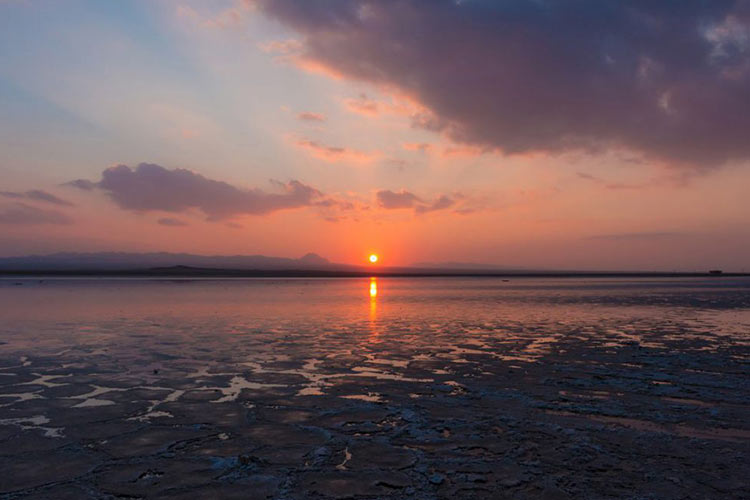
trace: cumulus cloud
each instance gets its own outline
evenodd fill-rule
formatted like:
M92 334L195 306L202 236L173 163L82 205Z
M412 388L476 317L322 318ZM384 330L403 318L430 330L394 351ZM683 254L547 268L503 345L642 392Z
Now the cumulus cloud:
M42 209L22 203L14 203L9 205L0 207L0 224L25 225L51 224L58 225L70 224L74 221L66 214L57 210Z
M34 201L38 201L61 206L74 206L72 203L48 192L36 189L38 190L30 190L23 192L12 192L4 191L0 192L0 196L13 199L22 199Z
M124 209L142 212L152 211L181 212L190 209L199 209L211 220L221 220L244 214L261 215L281 210L312 206L323 195L316 189L294 180L287 183L273 182L277 192L269 192L259 189L243 189L221 181L210 179L186 169L168 169L155 164L142 163L134 168L124 165L118 165L104 170L101 181L95 183L88 181L72 181L71 185L85 189L94 188L106 192L117 205Z
M302 41L299 59L353 79L370 82L415 99L429 111L414 116L414 125L448 134L454 141L508 153L555 152L577 149L623 148L673 163L709 166L750 158L750 145L746 131L750 129L750 4L745 0L687 0L672 2L582 0L578 2L510 0L500 2L492 0L330 0L322 3L303 0L254 0L265 14L295 30Z
M455 200L446 195L442 195L431 202L426 202L421 198L410 192L403 189L397 192L389 190L381 190L377 191L376 196L379 206L385 209L400 209L413 208L415 212L420 214L435 211L447 209L455 205Z

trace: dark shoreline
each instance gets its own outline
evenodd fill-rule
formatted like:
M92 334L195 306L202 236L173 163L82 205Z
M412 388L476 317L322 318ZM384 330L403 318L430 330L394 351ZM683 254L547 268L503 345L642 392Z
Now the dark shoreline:
M210 278L251 278L255 277L272 278L353 278L376 277L397 277L401 278L438 277L531 278L699 278L750 277L750 273L738 272L713 273L707 272L637 272L553 271L549 272L543 271L497 271L429 270L379 270L359 270L355 271L290 269L286 270L232 269L197 268L178 266L167 268L120 270L0 270L0 277L156 277L183 278L205 277Z

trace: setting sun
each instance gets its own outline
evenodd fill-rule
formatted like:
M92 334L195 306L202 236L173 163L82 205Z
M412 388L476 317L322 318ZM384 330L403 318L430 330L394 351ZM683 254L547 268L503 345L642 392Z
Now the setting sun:
M0 0L0 496L97 499L106 495L246 497L289 498L676 498L750 498L750 438L750 132L750 78L750 0L129 0Z

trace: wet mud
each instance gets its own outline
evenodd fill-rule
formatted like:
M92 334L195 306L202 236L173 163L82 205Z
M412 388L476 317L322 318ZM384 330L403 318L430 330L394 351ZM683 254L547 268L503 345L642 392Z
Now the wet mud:
M281 313L192 315L140 310L74 320L53 315L33 321L20 314L0 328L0 498L257 498L262 499L345 498L602 498L748 498L750 494L750 320L747 288L660 291L657 299L639 289L583 293L567 291L531 298L474 290L469 298L431 298L425 305L393 286L395 298L374 305L366 301L340 316L331 315L339 298L290 318Z

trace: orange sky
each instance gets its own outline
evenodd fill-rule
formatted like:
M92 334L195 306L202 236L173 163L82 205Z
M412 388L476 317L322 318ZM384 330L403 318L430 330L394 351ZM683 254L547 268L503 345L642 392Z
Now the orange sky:
M653 84L665 85L652 105L666 117L657 139L629 126L623 114L608 115L602 131L577 129L575 111L569 111L570 130L586 139L578 144L538 132L565 119L530 106L514 125L482 110L503 100L483 97L482 77L504 84L503 63L472 44L470 25L457 25L452 42L461 68L444 75L428 54L412 64L370 48L369 32L394 42L401 31L391 23L386 4L362 7L352 22L356 29L335 34L346 44L330 45L313 16L290 0L272 6L266 2L135 2L114 6L82 1L65 5L37 1L0 3L0 151L0 256L67 251L164 251L209 254L259 254L294 257L313 251L335 262L362 263L372 251L380 255L382 265L407 265L417 262L476 262L517 268L705 270L712 267L749 271L749 155L724 132L686 159L671 139L683 137L686 151L694 147L693 127L675 125L670 117L699 111L680 107L681 89L661 76ZM721 12L701 35L710 55L736 41ZM734 84L721 81L703 92L730 101ZM580 112L593 122L614 111L602 103ZM549 94L543 77L527 83L538 99ZM641 78L655 56L641 54L634 78ZM458 100L446 90L457 84L477 88ZM715 128L728 126L718 114L703 118ZM668 72L671 63L667 55L652 66ZM414 22L427 23L440 14L437 9ZM529 126L531 113L541 113L542 122ZM517 73L542 71L526 63Z

